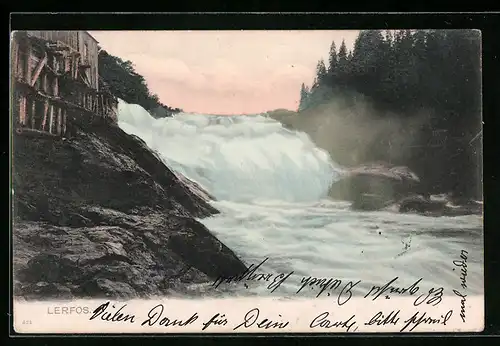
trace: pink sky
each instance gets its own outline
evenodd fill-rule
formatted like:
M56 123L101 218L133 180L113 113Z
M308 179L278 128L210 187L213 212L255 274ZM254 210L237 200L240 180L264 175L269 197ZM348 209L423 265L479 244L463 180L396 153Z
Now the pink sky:
M133 62L138 73L144 76L151 91L157 94L162 102L172 107L178 107L190 112L217 114L231 114L256 113L281 108L295 110L298 106L301 84L310 85L313 81L317 62L321 57L328 63L328 54L331 43L334 39L338 48L344 38L348 49L352 49L358 31L344 30L342 31L93 31L89 32L99 41L100 46L111 54Z

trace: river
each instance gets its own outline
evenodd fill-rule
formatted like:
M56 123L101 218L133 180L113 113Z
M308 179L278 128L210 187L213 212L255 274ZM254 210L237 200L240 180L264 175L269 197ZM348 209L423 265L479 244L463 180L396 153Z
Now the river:
M453 260L460 260L461 250L467 251L467 291L468 295L483 294L483 233L482 218L476 215L455 217L429 217L385 211L369 212L351 211L348 203L327 199L328 188L343 169L326 152L316 147L306 134L286 129L278 122L263 115L241 116L222 116L182 113L170 118L155 119L140 106L119 101L119 125L125 132L137 135L156 151L168 166L202 185L218 200L211 203L222 213L200 221L247 264L257 264L268 258L258 271L280 274L294 272L273 294L288 295L295 293L303 277L336 278L347 281L362 281L352 290L356 293L366 292L374 285L381 285L395 278L400 286L408 286L422 278L421 285L427 289L431 287L444 287L445 294L460 287L460 268L454 265ZM232 293L243 295L264 293L265 285L251 285L246 288L241 285Z

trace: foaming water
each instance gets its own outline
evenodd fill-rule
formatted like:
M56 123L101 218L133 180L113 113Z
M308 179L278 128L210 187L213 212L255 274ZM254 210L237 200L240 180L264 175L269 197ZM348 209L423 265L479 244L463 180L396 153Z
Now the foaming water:
M251 116L211 116L195 114L179 114L172 118L153 119L141 106L129 104L119 101L119 126L125 131L140 137L165 160L168 165L204 186L219 200L250 201L258 199L274 199L286 201L313 201L325 196L331 182L335 177L338 169L330 159L327 153L317 148L305 134L290 131L282 127L280 123L259 115Z
M362 213L350 211L348 203L323 200L315 203L251 205L224 201L215 202L215 206L222 211L221 215L203 221L209 229L214 230L219 239L249 262L257 264L268 256L269 260L264 265L265 270L278 274L293 271L294 275L284 283L283 292L296 292L302 277L315 276L319 278L330 277L345 280L362 280L354 292L367 294L372 285L382 285L396 277L401 286L409 285L423 277L422 289L443 286L448 288L448 294L453 289L460 289L459 268L454 270L453 260L459 260L462 248L469 252L467 286L470 294L483 292L483 250L481 221L477 216L449 217L434 218L415 215L404 215L387 212L372 212ZM255 286L256 292L265 291L265 285Z
M350 210L347 204L326 199L328 187L341 171L327 153L317 148L305 134L283 128L280 123L260 115L250 116L215 116L183 113L171 118L154 119L142 107L119 101L119 126L128 133L137 135L156 151L168 166L201 184L219 200L212 203L222 214L201 220L218 238L237 253L247 264L258 263L268 257L261 269L272 273L295 272L274 294L290 294L296 291L302 277L312 276L337 278L345 280L362 280L355 290L366 293L372 285L382 285L396 277L401 285L409 285L422 277L424 287L443 286L447 294L460 287L459 268L454 270L453 261L459 259L461 250L468 250L468 294L483 294L483 258L482 219L477 216L435 218L386 212L358 212ZM251 285L249 289L237 289L233 294L260 294L266 285Z

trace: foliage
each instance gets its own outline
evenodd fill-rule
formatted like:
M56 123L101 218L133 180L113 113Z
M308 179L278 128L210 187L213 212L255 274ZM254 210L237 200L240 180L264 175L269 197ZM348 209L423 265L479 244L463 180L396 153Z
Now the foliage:
M99 67L99 88L109 90L112 94L128 103L140 105L147 110L154 116L158 118L170 116L175 113L183 111L178 108L172 108L159 102L159 97L155 94L151 93L143 76L136 72L131 61L125 61L118 57L112 55L101 49L99 53L98 61Z
M420 112L425 111L431 114L430 122L422 128L419 142L405 162L395 162L410 165L423 176L430 192L448 192L480 198L479 164L481 147L480 132L481 103L480 32L475 30L398 30L394 31L372 30L362 30L356 40L352 52L347 52L344 41L337 52L334 42L330 48L329 64L325 75L323 60L318 61L317 75L310 92L304 92L306 85L302 87L300 111L317 106L325 101L325 97L332 99L348 94L359 93L370 100L377 114L395 113L402 118L415 116ZM440 145L434 144L439 133ZM388 156L377 158L391 160Z

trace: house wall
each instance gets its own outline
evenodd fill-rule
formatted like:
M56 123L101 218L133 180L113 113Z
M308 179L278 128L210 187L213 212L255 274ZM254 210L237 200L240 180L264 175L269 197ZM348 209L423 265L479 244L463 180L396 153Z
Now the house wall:
M39 32L29 31L27 37L23 35L13 35L11 46L12 100L12 114L16 128L16 133L21 134L25 133L64 136L67 132L67 122L77 121L86 124L93 121L97 116L116 122L116 113L117 101L112 94L98 92L98 43L92 36L85 32ZM59 48L41 45L30 37L35 37L47 40L58 41L68 45L78 44L73 48L81 54L81 62L77 54L62 54ZM65 71L77 78L77 63L81 66L79 78L85 73L90 84L90 88L76 80L65 78L64 89L60 88L60 67L64 66L73 69ZM86 61L89 67L84 69Z
M37 37L48 40L57 42L58 41L62 42L81 54L82 64L89 64L91 67L85 71L86 75L94 89L98 90L98 43L87 31L27 31L28 35ZM86 45L89 49L85 49Z
M72 48L77 51L79 51L79 31L27 31L28 35L33 36L52 41L60 41L64 43Z
M85 70L91 84L94 89L98 90L98 44L96 40L89 34L85 31L79 31L79 52L81 53L82 63L87 65L87 63L91 66L89 69Z

